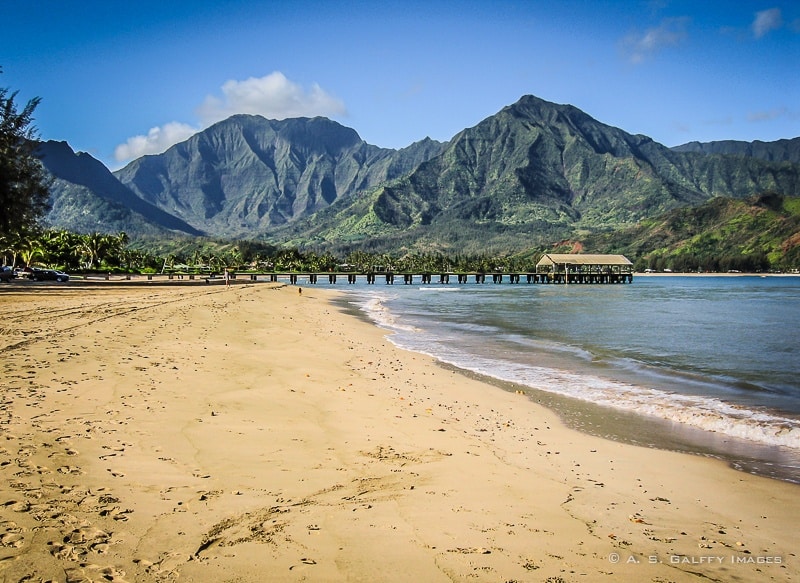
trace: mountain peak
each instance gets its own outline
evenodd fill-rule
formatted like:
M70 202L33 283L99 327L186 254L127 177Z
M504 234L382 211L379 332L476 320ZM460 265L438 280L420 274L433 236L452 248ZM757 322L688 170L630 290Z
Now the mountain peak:
M169 211L200 230L232 237L260 233L327 207L337 199L399 177L439 152L439 145L431 142L399 151L371 146L362 140L356 131L324 117L271 120L261 116L240 114L219 122L159 155L135 160L115 175L142 199Z
M800 187L800 168L783 162L778 165L751 158L675 152L649 138L601 123L574 106L553 103L532 95L527 95L442 144L426 138L398 151L369 145L352 129L324 117L271 120L255 115L234 115L160 154L141 158L113 174L125 188L114 198L131 206L134 197L213 237L268 237L276 241L311 241L332 245L360 245L383 237L386 244L421 248L428 244L457 245L459 249L485 250L488 243L514 250L551 237L563 238L576 230L614 229L677 207L696 204L716 195L741 198L766 189L793 195ZM49 162L55 172L108 197L113 183L93 174L90 182L55 167L55 154ZM65 156L65 163L76 164L81 158Z
M269 119L259 115L243 114L236 114L211 126L195 135L199 141L232 132L243 134L248 139L254 139L263 144L278 141L295 144L311 151L325 152L333 155L342 150L360 145L362 140L356 131L325 117L312 117L287 118L281 120Z

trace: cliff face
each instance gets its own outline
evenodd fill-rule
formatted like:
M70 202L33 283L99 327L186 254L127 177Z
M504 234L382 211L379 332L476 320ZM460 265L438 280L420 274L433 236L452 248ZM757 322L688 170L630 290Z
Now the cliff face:
M408 172L420 161L436 153L440 145L431 141L397 151L375 147L363 142L355 131L325 118L306 118L275 121L256 116L237 115L213 126L158 156L148 156L135 161L116 173L117 178L141 198L215 236L254 236L269 232L270 228L323 209L339 198L350 196Z

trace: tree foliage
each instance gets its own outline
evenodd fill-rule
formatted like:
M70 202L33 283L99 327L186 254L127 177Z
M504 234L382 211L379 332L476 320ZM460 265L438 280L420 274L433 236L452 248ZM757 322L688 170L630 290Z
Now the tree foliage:
M6 247L18 241L37 226L38 219L48 210L49 186L46 174L40 162L34 155L36 147L36 132L32 124L34 111L40 102L38 97L30 100L19 110L16 101L18 92L11 92L6 88L0 88L0 238Z
M763 272L772 270L787 271L800 269L800 198L768 191L745 199L717 197L698 207L677 209L656 218L641 222L637 227L587 236L582 242L585 250L591 252L624 254L634 261L637 270L651 269L658 271L669 270L679 272Z

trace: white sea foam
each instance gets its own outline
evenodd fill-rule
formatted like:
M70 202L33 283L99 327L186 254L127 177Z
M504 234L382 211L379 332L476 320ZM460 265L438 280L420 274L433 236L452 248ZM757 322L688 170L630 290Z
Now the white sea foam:
M373 297L360 306L379 325L398 333L389 338L403 348L426 354L446 363L483 375L617 409L650 416L765 445L778 446L800 450L800 421L742 406L735 405L716 398L680 394L568 371L479 356L430 338L416 328L399 324L385 305L386 297Z
M446 358L433 354L444 362L491 377L634 413L651 416L766 445L776 445L800 450L800 421L730 404L715 398L684 395L612 381L589 375L494 360L488 360L472 355L468 358Z
M378 325L392 330L411 332L418 331L415 327L405 325L399 322L392 312L386 307L385 303L391 296L380 294L376 294L368 298L358 306Z

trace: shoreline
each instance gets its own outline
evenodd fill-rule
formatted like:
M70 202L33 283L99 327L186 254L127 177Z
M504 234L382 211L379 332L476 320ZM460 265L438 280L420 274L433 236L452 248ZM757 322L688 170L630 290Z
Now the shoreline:
M713 273L681 272L656 272L652 273L638 272L634 272L634 276L639 277L725 277L800 277L799 273L755 273L743 272L731 273L727 272Z
M790 444L766 443L738 436L730 432L706 428L664 415L660 416L628 407L617 406L569 395L499 374L481 371L466 360L455 358L441 360L436 354L423 351L417 351L404 340L395 340L395 334L403 335L403 331L393 326L396 314L384 322L375 319L371 311L358 306L361 302L349 303L348 294L341 294L336 302L345 312L385 331L390 342L402 349L434 358L444 368L513 393L524 393L533 401L556 413L570 428L603 438L629 444L715 458L738 470L800 485L800 450ZM796 425L796 415L777 409L772 410L753 406L753 413L774 416L776 424L784 420L792 426ZM543 365L554 370L576 375L597 375L595 371L575 366L563 367L566 363L556 360ZM637 386L637 379L606 374L603 379ZM659 388L665 396L671 394L669 389ZM727 403L723 399L713 398L721 403ZM785 432L786 425L779 429Z
M800 472L794 464L797 452L775 451L774 446L765 446L726 435L722 435L678 422L671 422L663 418L594 403L474 372L446 362L438 362L441 367L515 394L525 394L531 402L554 413L567 428L590 436L634 446L714 459L737 471L800 486Z
M83 577L116 581L197 580L504 580L596 580L602 576L695 582L698 576L744 580L798 580L797 486L736 471L715 460L610 441L567 428L554 412L517 394L445 369L431 358L397 348L386 339L386 331L338 310L332 302L334 290L236 283L229 288L200 286L52 286L0 291L0 304L6 313L1 346L6 390L0 425L2 486L0 572L11 581L27 576L73 580Z

